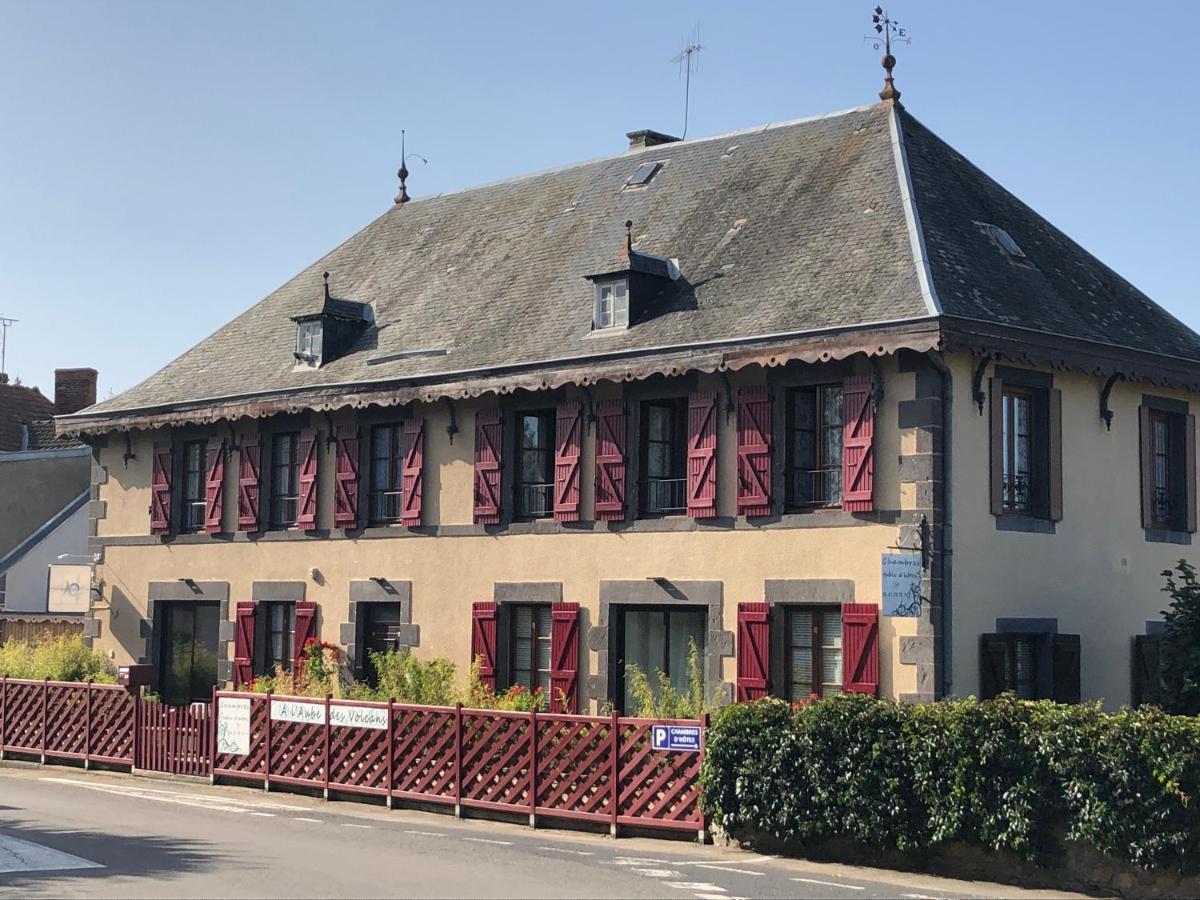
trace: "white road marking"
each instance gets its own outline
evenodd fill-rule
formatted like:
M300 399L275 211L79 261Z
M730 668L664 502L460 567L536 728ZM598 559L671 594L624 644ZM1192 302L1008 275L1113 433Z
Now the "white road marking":
M584 856L590 856L595 855L590 851L584 851L546 846L540 846L539 849L551 852Z
M834 887L857 891L865 890L864 886L860 886L836 882L824 881L816 879L798 877L794 877L790 879L795 882L800 882L819 885L827 887Z
M351 823L340 823L345 827L355 828L362 829L371 829L373 826L363 824Z
M626 866L632 866L650 864L671 864L671 861L661 859L649 858L623 857L616 857L610 864Z
M435 837L446 837L446 833L440 833L428 831L414 830L405 830L404 833L415 835Z
M676 878L681 877L681 873L677 870L656 868L633 868L633 872L647 877L664 878Z
M125 786L110 784L100 784L84 780L54 777L43 777L38 780L52 783L67 784L113 794L132 796L142 799L161 799L167 802L202 804L215 808L223 805L236 806L242 812L247 804L247 799L221 796L217 795L195 794L179 791L156 789L145 786ZM309 807L270 802L263 802L255 800L252 804L256 807L299 812L307 811Z
M716 864L708 863L698 863L697 866L703 868L754 876L761 876L765 873Z
M39 844L6 835L0 833L0 874L23 872L75 870L83 869L104 868L101 864Z
M462 840L473 842L497 845L511 846L512 842L500 840L466 837Z
M301 817L294 817L293 820L296 821L305 822L309 823L322 824L322 820L317 819L313 818Z
M717 885L703 882L664 882L667 886L682 890L687 890L695 892L702 892L715 894L722 897L727 897L725 889Z
M249 814L253 816L264 817L275 817L274 813L261 812L257 811L253 811Z
M910 893L905 893L900 896L907 898L911 898L911 900L939 900L939 898L929 895Z

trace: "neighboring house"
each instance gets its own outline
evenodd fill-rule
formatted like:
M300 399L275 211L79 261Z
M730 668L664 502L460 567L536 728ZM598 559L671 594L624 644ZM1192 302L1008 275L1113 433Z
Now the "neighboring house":
M56 414L70 414L95 403L97 372L93 369L58 369L55 373L55 399L51 402L36 389L10 383L6 375L0 375L0 576L0 610L10 612L47 613L47 567L60 562L60 555L75 563L87 562L88 514L86 506L90 492L91 449L80 440L56 435L52 416Z
M690 644L697 647L709 687L728 700L771 693L797 700L849 689L912 701L1011 689L1026 697L1130 699L1132 642L1163 605L1159 572L1190 550L1196 528L1194 416L1200 382L1200 338L965 159L891 99L814 118L682 142L651 131L632 133L629 153L396 206L245 313L126 394L58 420L60 433L85 437L97 453L92 549L102 555L90 633L121 661L157 664L164 697L182 701L292 662L308 636L341 643L359 674L371 677L368 650L404 646L466 666L474 656L494 686L540 686L571 708L628 707L627 665L662 670L682 686ZM917 558L918 590L904 615L881 615L881 557Z

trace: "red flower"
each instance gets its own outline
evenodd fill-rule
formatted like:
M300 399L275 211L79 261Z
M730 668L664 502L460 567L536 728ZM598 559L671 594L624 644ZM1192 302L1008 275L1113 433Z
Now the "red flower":
M306 649L312 646L317 643L316 638L310 636L305 640L304 646Z

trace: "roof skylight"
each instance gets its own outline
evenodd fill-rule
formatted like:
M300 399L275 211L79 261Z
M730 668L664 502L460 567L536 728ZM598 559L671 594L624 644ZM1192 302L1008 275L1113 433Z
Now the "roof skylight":
M642 164L624 185L625 188L642 187L646 187L653 178L663 166L663 162L648 162Z
M991 239L996 244L1000 250L1015 260L1026 260L1027 256L1011 235L1004 229L994 224L976 221L975 224L980 228L981 232Z

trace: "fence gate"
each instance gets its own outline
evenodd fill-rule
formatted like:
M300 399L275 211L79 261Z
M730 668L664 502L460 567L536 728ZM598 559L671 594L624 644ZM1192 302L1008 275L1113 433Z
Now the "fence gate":
M212 724L211 704L195 703L189 706L171 706L138 697L137 706L134 763L135 768L180 775L208 776L211 771Z

